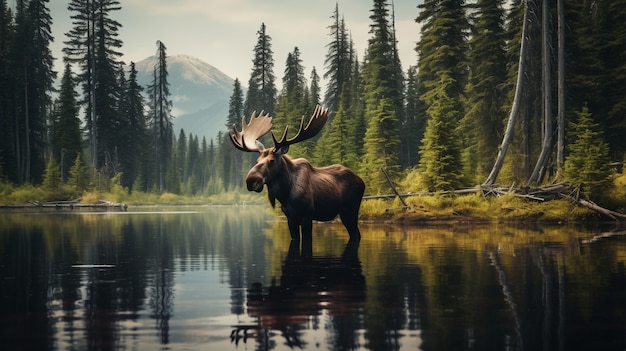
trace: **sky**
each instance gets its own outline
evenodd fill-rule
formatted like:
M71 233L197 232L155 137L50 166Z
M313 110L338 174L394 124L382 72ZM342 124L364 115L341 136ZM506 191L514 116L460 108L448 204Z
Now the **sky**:
M362 0L190 0L120 0L122 9L113 13L112 18L123 24L118 37L123 41L121 60L127 63L140 61L156 53L156 41L165 43L167 56L183 54L193 56L212 65L232 78L239 78L242 85L246 86L252 67L253 50L258 38L258 32L263 22L266 26L266 32L271 38L274 62L274 72L279 86L284 73L286 57L295 47L299 48L306 77L309 78L312 67L316 68L318 75L323 76L327 45L331 40L329 27L332 23L331 17L337 4L354 41L358 56L362 61L369 37L370 13L374 1ZM398 48L404 70L418 62L414 46L419 37L419 25L414 21L418 14L417 6L422 0L395 0L395 13ZM51 0L48 4L53 21L52 32L55 39L51 46L57 72L62 72L62 49L67 39L65 35L72 27L70 13L67 9L68 0Z

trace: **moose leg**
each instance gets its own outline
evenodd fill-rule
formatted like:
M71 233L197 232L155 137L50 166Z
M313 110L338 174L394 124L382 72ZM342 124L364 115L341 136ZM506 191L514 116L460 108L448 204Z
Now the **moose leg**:
M292 241L293 240L299 241L300 239L300 224L290 219L288 219L288 225Z
M341 220L347 230L350 237L349 242L352 243L356 243L360 242L361 235L358 226L358 206L356 210L351 209L341 212L340 215Z

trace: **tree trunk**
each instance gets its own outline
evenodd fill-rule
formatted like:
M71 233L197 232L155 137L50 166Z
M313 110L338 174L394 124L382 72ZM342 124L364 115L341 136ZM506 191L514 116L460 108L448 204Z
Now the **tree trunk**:
M549 19L550 13L549 4L549 0L543 0L542 21L542 64L543 68L542 72L543 84L543 136L541 152L534 169L531 175L528 184L534 184L539 183L543 178L553 146L552 139L553 128L552 127L552 100L551 77L550 52L550 34Z
M517 117L519 113L520 103L522 97L523 83L523 73L525 69L525 63L528 44L528 5L526 0L524 3L524 13L522 33L518 66L518 71L516 83L516 88L513 102L506 129L496 160L490 173L483 184L486 185L490 185L494 184L505 158L508 147L512 138Z
M564 32L565 19L564 0L557 0L558 4L557 10L558 20L558 105L557 128L557 175L562 177L564 169L564 162L565 158L564 154L565 132L565 30Z

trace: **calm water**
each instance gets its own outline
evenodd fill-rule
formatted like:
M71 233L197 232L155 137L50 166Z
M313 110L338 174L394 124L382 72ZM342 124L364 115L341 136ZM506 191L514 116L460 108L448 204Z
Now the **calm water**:
M487 350L626 350L626 233L561 227L472 226L402 227L385 224L362 224L363 240L358 247L346 246L348 237L341 224L314 224L313 248L290 247L287 225L268 212L266 206L159 209L131 209L123 213L65 213L0 213L0 343L2 350Z

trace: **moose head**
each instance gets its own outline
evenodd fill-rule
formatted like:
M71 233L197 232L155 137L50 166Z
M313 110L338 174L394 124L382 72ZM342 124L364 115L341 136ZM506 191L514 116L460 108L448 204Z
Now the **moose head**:
M249 122L243 116L241 133L235 124L229 135L235 147L243 151L260 153L257 162L249 171L245 180L249 191L261 192L266 184L270 203L274 208L276 200L280 202L282 210L286 216L292 240L300 240L300 233L304 241L311 241L313 220L330 221L339 215L348 232L351 242L357 242L361 239L358 227L358 214L365 186L361 178L350 169L342 165L335 165L319 168L315 167L307 160L302 158L291 159L287 154L290 145L312 138L321 130L328 118L328 110L317 106L307 124L302 116L299 130L293 138L287 138L289 126L286 127L279 141L272 131L274 146L266 149L258 139L272 130L272 117L262 112L258 115L253 112Z

